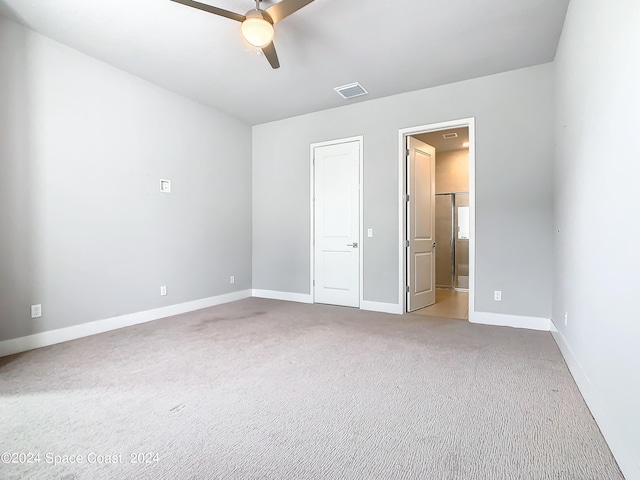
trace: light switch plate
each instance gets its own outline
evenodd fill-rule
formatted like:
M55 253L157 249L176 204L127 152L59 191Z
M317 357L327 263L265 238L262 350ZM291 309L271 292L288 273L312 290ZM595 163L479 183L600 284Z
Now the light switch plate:
M373 229L371 228L370 227L367 231L367 235L370 239L371 238L373 237Z

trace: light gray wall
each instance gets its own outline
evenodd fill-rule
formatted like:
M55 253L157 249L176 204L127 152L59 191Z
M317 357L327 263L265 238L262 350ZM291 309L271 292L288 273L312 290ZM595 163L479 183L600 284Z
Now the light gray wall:
M251 288L251 128L239 121L185 99L83 55L0 17L0 340ZM159 193L159 178L173 181L173 194ZM43 318L30 320L30 304L42 303ZM168 285L168 296L159 296L160 285ZM233 273L237 283L228 284Z
M638 304L640 261L640 202L638 198L638 186L640 179L640 156L637 143L640 106L640 2L633 0L606 2L602 0L571 1L556 61L556 188L555 215L556 272L552 318L586 380L588 391L584 392L601 427L628 480L640 479L640 321ZM563 324L566 311L568 315L567 327Z
M400 194L398 184L398 131L402 128L469 117L476 117L477 151L476 179L477 203L476 310L551 318L552 243L553 65L548 64L530 68L375 100L260 125L253 126L253 288L309 294L310 259L309 148L310 143L364 134L364 229L373 228L375 237L364 239L364 300L398 304L398 213ZM503 302L493 303L493 289L503 290Z

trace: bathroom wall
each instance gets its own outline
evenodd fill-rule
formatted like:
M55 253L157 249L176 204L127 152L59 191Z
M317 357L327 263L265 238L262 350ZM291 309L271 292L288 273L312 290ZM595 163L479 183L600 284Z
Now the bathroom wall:
M461 149L461 150L441 152L436 151L436 193L465 192L469 192L469 172L468 149Z

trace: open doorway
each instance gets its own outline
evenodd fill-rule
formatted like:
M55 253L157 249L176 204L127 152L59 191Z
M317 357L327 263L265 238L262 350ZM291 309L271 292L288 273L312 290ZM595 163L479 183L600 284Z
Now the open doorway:
M475 159L473 118L459 121L442 123L400 130L400 139L402 147L401 176L403 197L401 217L403 221L401 228L402 238L402 296L404 300L404 311L425 315L468 320L473 310L474 244L474 171Z
M435 220L434 225L436 246L434 255L435 265L435 285L436 289L435 304L414 310L414 313L425 315L468 320L469 252L469 143L468 126L412 135L410 136L435 148Z

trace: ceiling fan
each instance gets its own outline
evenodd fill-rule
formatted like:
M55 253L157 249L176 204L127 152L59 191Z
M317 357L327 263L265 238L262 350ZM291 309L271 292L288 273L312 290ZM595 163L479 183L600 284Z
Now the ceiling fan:
M171 0L178 3L241 22L241 31L245 39L252 45L261 49L273 69L278 69L280 65L273 42L274 30L274 24L280 21L313 1L314 0L283 0L263 10L259 7L262 0L255 0L256 8L250 10L244 15L239 14L192 0Z

